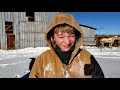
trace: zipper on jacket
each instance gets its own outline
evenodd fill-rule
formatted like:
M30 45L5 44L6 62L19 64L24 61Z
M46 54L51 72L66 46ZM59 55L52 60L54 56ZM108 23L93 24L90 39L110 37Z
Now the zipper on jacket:
M67 70L68 66L67 65L64 69L64 73L66 79L67 78L69 77L69 74Z

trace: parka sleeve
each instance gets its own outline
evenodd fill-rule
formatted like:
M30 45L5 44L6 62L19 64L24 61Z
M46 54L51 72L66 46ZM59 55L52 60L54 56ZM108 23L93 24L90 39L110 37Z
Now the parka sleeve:
M92 74L92 78L104 78L104 74L99 64L96 60L92 54L90 59L91 59L90 72L91 76Z
M36 59L32 68L29 75L29 78L38 78L39 75L40 77L40 70L41 72L40 68L40 64L39 59L41 58L36 58Z

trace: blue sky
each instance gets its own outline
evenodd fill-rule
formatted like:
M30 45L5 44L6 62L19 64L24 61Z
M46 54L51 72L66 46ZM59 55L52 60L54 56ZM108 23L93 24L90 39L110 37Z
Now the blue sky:
M93 27L94 28L95 28L99 29L95 31L95 34L120 34L120 12L67 12L65 13L69 13L73 15L79 24L81 24Z

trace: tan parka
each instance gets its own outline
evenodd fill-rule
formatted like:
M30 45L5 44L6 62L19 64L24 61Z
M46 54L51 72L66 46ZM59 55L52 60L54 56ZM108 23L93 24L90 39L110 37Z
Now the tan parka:
M70 14L59 13L61 14L57 14L54 19L51 23L47 29L45 34L48 45L50 48L51 49L44 52L36 58L36 60L30 73L29 78L90 78L93 76L89 75L85 75L85 70L84 70L86 63L87 65L91 64L91 59L90 61L91 55L88 51L84 50L80 50L80 48L83 43L83 32L79 24L75 21L74 17ZM62 63L60 59L56 53L55 52L52 46L50 36L48 36L48 35L50 31L51 30L56 26L60 24L67 24L73 27L80 32L81 35L75 46L75 50L73 51L68 65Z

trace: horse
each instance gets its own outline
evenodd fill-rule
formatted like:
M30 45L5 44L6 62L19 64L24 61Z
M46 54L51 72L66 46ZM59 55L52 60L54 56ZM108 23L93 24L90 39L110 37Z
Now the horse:
M110 45L107 47L112 48L113 44L115 40L118 40L118 36L114 36L112 37L106 38L102 38L100 41L102 49L103 47L104 49L104 44L107 43Z

